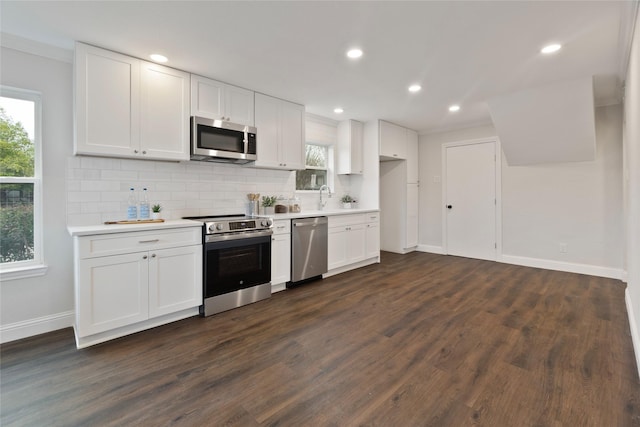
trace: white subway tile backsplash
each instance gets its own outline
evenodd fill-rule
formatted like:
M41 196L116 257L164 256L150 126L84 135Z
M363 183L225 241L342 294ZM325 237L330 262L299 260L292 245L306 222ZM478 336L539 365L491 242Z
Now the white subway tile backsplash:
M138 171L129 171L106 169L100 170L100 175L101 179L106 180L112 180L133 181L138 181Z
M80 182L81 192L90 192L113 191L118 191L120 188L120 183L116 181L89 180L88 180L83 180Z
M69 225L90 225L124 218L127 204L128 189L134 187L138 196L143 187L147 187L150 203L163 205L162 217L166 219L178 219L185 216L242 214L246 211L247 193L290 197L295 192L295 173L287 171L269 170L226 164L198 162L173 163L147 160L118 159L83 157L69 157L67 163L67 220Z

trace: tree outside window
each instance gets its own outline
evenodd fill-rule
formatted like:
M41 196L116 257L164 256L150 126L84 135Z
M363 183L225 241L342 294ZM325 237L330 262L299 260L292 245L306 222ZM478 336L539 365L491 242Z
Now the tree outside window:
M39 179L36 172L36 146L35 142L37 101L31 93L9 90L2 87L2 96L0 96L0 263L4 265L11 263L22 263L32 261L39 261L39 245L34 232L35 218L34 202L37 204L35 195L39 193Z
M329 151L327 146L311 144L305 144L305 170L296 172L296 190L317 190L323 185L328 185L328 169L329 163L328 155Z

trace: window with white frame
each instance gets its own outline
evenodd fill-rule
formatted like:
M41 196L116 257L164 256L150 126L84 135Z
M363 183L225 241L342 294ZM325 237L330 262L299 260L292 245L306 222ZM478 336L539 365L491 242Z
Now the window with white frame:
M41 99L38 93L21 89L0 86L0 271L32 267L42 263L41 167L40 149L41 133Z
M331 150L330 146L308 143L305 146L305 170L296 171L296 190L317 190L323 185L330 185L331 171L332 164L330 156Z

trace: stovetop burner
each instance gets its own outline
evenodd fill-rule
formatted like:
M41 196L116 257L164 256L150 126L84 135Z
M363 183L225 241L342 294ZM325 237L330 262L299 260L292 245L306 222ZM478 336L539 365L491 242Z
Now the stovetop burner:
M200 221L204 222L204 230L205 234L216 234L229 233L248 232L269 229L273 223L271 219L267 217L253 217L240 214L235 215L202 216L186 217L182 217L185 219Z

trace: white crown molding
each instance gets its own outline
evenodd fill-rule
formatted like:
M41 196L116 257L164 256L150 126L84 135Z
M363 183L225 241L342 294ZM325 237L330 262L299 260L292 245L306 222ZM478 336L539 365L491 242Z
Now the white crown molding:
M3 47L55 60L68 63L73 63L73 51L46 44L7 33L0 33L0 45Z

